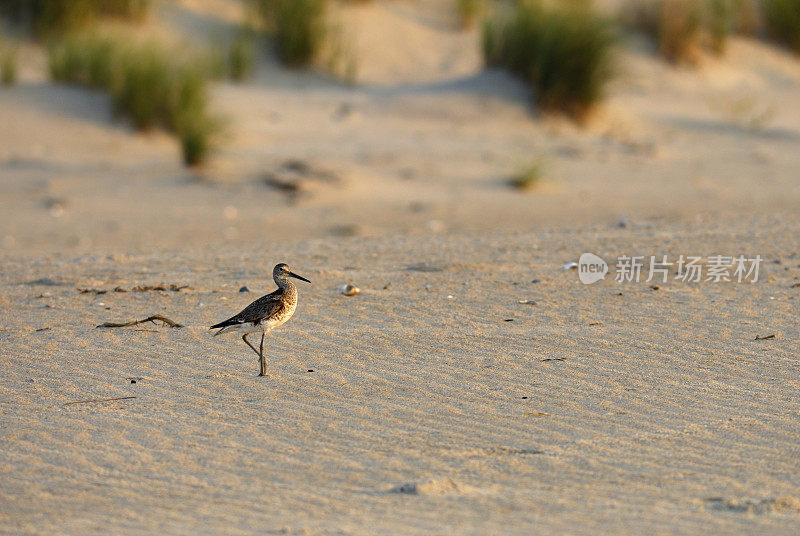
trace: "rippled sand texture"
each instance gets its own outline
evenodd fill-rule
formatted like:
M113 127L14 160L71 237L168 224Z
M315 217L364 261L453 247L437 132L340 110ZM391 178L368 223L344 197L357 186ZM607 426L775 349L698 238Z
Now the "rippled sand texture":
M707 57L697 69L670 67L642 38L626 38L620 49L622 71L596 115L584 127L535 113L528 90L515 79L481 65L478 30L461 31L449 0L377 0L343 7L341 23L357 54L359 77L354 88L317 71L286 70L262 47L253 81L213 83L210 106L226 118L226 134L206 168L189 170L182 166L176 140L161 132L138 133L113 117L107 95L49 82L43 47L21 46L19 84L0 91L0 535L221 534L432 534L797 535L800 531L800 214L800 63L794 55L759 40L734 37L723 58ZM586 251L611 261L621 255L763 255L758 284L616 283L609 279L587 288L566 265ZM267 340L270 378L260 378L254 353L235 337L212 338L208 328L274 288L269 276L276 262L287 262L314 285L303 284L296 316ZM155 1L151 18L138 29L186 42L211 44L234 36L244 16L239 0ZM542 166L542 183L524 193L509 187L509 179L534 161ZM179 329L147 324L95 330L97 324L142 319L157 313L187 326ZM335 290L348 282L362 290L350 298ZM181 290L134 290L161 284Z
M798 325L800 256L795 239L800 225L795 218L784 222L753 220L736 228L712 226L700 234L688 227L637 226L593 232L560 232L418 239L314 241L269 251L270 259L286 260L315 283L302 288L297 315L268 341L271 377L257 378L257 359L239 339L211 338L207 326L242 307L257 295L237 292L243 284L260 293L271 289L264 251L232 245L218 253L191 248L165 255L61 258L4 262L1 281L0 528L12 534L202 533L373 534L527 534L531 532L649 534L795 534L800 520ZM653 291L647 284L604 282L586 288L562 265L587 249L610 259L624 253L760 252L765 258L759 284L688 284L672 281ZM131 328L94 329L98 323L142 318L156 312L189 326L180 330L146 325ZM191 285L182 291L79 293L76 288L107 290L159 283ZM361 286L361 295L346 298L334 289L349 280ZM66 402L126 396L134 399L63 406Z

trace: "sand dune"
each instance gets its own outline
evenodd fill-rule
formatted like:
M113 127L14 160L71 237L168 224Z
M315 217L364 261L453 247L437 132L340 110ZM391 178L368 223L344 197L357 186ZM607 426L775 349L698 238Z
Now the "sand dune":
M611 225L624 218L673 222L707 218L736 219L742 214L794 214L799 203L800 147L800 66L788 53L750 40L734 39L724 60L708 59L700 70L672 69L635 42L623 49L625 70L587 131L557 119L535 117L525 88L503 73L484 71L476 61L456 72L442 66L419 67L413 56L400 54L390 68L396 78L371 77L353 89L320 74L286 71L264 57L254 82L244 85L221 83L215 89L213 107L229 121L226 136L210 166L202 172L186 171L180 164L176 142L163 134L135 135L126 125L112 122L105 96L44 82L42 69L25 72L20 86L0 92L0 123L16 127L0 130L0 171L3 175L0 220L7 251L18 254L37 251L87 252L96 250L172 248L199 238L211 244L263 235L276 223L292 228L277 234L301 239L348 234L378 236L387 232L420 233L493 229L529 230L564 225ZM384 17L404 19L406 27L440 37L432 50L446 50L451 40L470 39L476 51L478 35L458 32L440 9L429 13L411 1L352 8L364 25L373 14L376 31ZM187 1L165 7L152 24L179 37L201 23L219 25L203 34L211 41L235 19L234 8ZM337 186L308 182L310 194L294 201L261 181L288 161L301 161L330 171L340 179ZM523 195L507 187L508 178L536 160L541 162L544 178L535 195ZM29 50L24 65L43 66L41 51ZM377 58L363 58L365 72L378 72Z

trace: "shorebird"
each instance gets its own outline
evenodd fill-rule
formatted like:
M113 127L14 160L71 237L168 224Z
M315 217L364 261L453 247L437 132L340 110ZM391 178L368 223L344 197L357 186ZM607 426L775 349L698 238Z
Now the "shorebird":
M292 272L286 263L280 263L273 268L273 279L279 288L275 291L256 300L236 315L224 321L210 327L210 329L219 329L214 336L233 331L242 334L242 340L259 356L260 364L260 376L266 376L266 361L263 353L264 339L266 334L289 320L296 309L298 298L298 292L296 286L288 279L292 277L310 283L309 280ZM261 332L261 342L258 350L246 339L249 335Z

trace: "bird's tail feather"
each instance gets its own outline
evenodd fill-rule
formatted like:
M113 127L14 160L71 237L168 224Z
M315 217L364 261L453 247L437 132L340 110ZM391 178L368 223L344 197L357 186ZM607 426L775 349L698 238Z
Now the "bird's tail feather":
M235 328L237 326L235 325L227 325L229 326L224 326L219 329L213 336L215 337L219 335L229 331ZM211 329L214 329L213 325Z

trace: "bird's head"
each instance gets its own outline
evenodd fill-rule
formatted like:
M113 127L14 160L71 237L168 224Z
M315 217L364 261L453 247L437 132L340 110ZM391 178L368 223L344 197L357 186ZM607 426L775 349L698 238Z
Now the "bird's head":
M292 277L306 282L310 283L310 281L303 277L292 272L287 264L283 263L279 263L274 267L273 272L273 277L276 282L280 280L284 280L288 277Z

